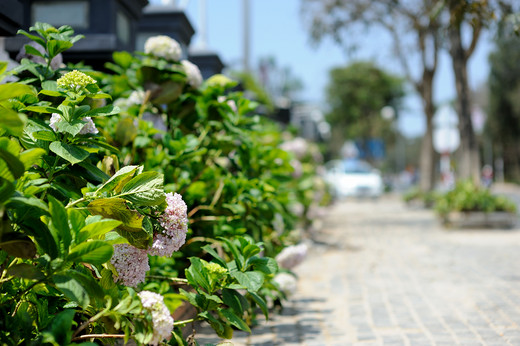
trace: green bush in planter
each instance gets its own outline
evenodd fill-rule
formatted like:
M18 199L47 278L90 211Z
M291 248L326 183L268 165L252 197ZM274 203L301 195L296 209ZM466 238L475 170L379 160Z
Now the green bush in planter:
M474 211L485 212L494 212L501 211L513 213L516 213L516 205L506 197L493 195L488 189L477 186L472 181L463 181L457 183L454 189L437 198L435 206L435 210L441 217L445 217L451 212L457 211L460 212L470 212Z

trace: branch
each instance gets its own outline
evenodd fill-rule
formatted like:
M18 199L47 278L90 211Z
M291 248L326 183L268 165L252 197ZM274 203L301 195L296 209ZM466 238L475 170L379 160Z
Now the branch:
M466 62L470 58L474 51L478 42L482 28L482 25L479 21L476 26L473 29L473 33L472 40L469 47L468 48L464 50L464 59Z

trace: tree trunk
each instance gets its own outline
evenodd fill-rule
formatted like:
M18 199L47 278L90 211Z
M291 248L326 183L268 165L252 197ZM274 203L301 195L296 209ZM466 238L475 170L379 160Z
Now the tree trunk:
M461 32L461 26L453 25L449 28L450 50L455 78L457 95L456 109L459 117L459 128L461 140L460 147L458 151L459 158L458 163L458 177L462 179L472 179L476 184L480 184L480 160L478 142L472 126L471 117L471 113L470 92L468 82L466 53L462 45Z
M433 77L434 73L426 70L425 69L420 87L420 91L423 103L423 108L426 119L426 131L422 140L421 146L420 165L420 187L421 191L427 192L433 189L435 181L435 164L433 142L433 124L432 122L435 110L433 99Z

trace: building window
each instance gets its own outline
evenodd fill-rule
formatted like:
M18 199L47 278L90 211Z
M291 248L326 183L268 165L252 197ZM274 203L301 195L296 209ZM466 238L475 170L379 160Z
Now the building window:
M39 22L47 23L57 27L64 25L69 25L77 29L89 29L89 1L52 1L50 2L34 2L32 6L32 23Z
M131 28L130 21L126 15L120 11L117 12L116 21L116 33L118 38L122 43L127 45L130 43L131 39Z

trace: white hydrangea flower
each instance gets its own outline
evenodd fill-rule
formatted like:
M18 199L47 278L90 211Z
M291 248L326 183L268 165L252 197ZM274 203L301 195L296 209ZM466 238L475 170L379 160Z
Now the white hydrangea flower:
M153 345L157 345L164 340L169 340L172 334L174 322L170 312L164 303L164 298L159 294L148 291L141 291L138 295L144 308L151 313L153 324L153 337L149 344Z
M301 263L302 263L306 256L308 250L307 245L302 243L298 245L289 246L283 249L275 258L281 268L292 269Z
M199 88L203 81L202 75L200 70L197 65L194 64L187 60L182 60L181 63L183 66L187 76L187 81L189 85L196 89Z
M95 134L99 133L99 132L94 123L91 117L85 117L82 119L85 123L81 130L80 130L79 134ZM50 120L49 126L55 131L57 131L57 123L63 120L60 114L56 113L52 113Z
M145 97L145 92L141 90L134 90L129 96L127 100L128 100L129 105L141 105L144 103Z
M82 129L81 129L79 133L82 134L96 134L99 132L94 123L91 117L85 117L82 119L85 123L86 122Z
M181 45L175 40L168 36L162 35L159 35L148 38L144 47L146 54L150 54L156 57L161 57L168 60L173 61L179 61L182 53Z
M145 250L140 249L128 244L116 244L114 247L114 252L111 261L117 272L118 276L113 279L117 282L121 282L126 286L135 287L140 283L145 281L146 272L150 269L148 260L148 256Z
M287 296L289 296L296 292L297 288L297 282L296 278L292 275L283 272L278 274L273 278L273 280L278 286L283 293Z
M286 151L291 152L295 155L295 157L301 160L309 150L307 141L303 138L299 137L297 137L293 139L285 142L280 146L281 148L282 149Z
M170 257L174 251L178 251L185 241L188 228L187 205L183 200L181 195L177 193L167 193L166 196L167 207L159 217L159 222L163 229L161 233L154 234L152 247L147 250L150 255Z

